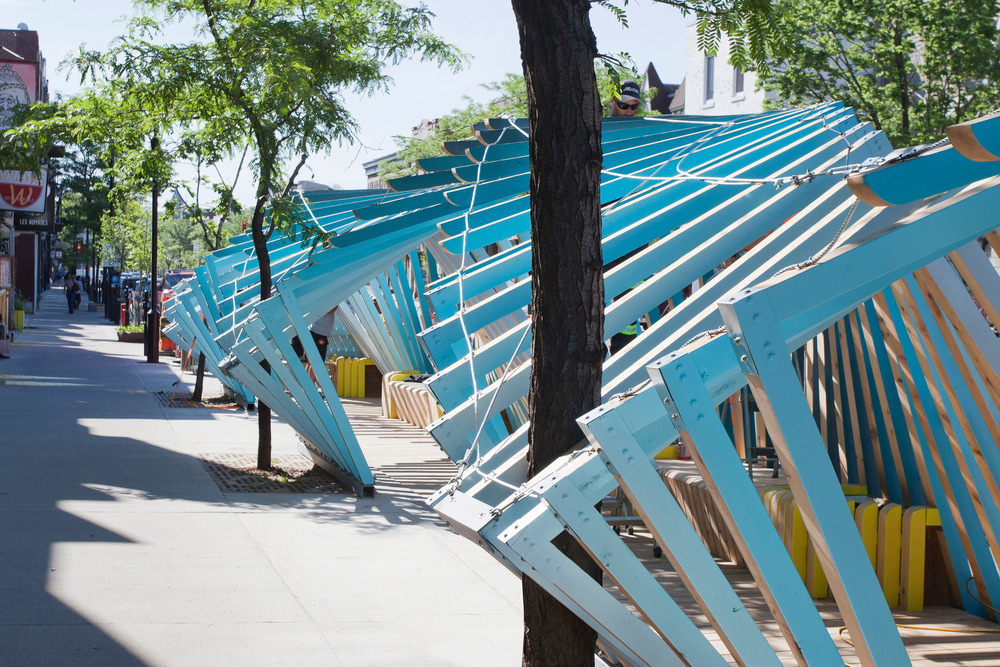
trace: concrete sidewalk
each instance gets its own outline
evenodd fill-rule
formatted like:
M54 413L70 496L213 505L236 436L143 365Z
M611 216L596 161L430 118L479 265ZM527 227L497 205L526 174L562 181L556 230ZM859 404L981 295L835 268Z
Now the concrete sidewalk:
M408 471L413 480L427 480L417 442L426 435L394 424L385 429L366 427L362 445L379 474L376 498L362 500L350 495L222 493L206 471L198 456L256 452L256 415L237 410L162 407L156 392L188 392L195 379L165 358L161 364L146 364L141 345L116 342L114 325L85 307L70 316L61 289L52 289L14 341L10 358L0 364L0 665L513 665L521 661L520 581L479 548L449 531L419 499L426 490L390 470ZM299 451L293 431L276 419L273 427L275 456ZM440 476L442 461L431 461ZM379 419L367 413L368 427Z

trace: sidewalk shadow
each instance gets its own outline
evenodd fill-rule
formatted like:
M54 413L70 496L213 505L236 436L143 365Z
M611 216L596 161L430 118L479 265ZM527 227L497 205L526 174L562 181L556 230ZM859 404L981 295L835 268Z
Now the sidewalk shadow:
M442 522L423 502L424 494L381 479L381 493L373 499L358 499L351 495L262 497L258 494L222 494L195 455L177 452L135 437L95 433L81 422L107 424L109 432L120 431L112 422L131 419L142 420L164 419L164 412L150 390L137 381L135 353L100 352L97 348L109 342L105 332L91 330L95 324L67 313L58 315L53 307L41 311L18 342L18 355L0 365L0 412L5 422L0 451L5 473L0 482L0 600L0 665L144 665L148 661L113 636L114 618L92 618L60 597L61 566L59 555L62 545L74 544L73 566L79 569L79 545L139 544L132 538L71 513L81 501L115 503L125 499L193 502L199 507L244 511L271 511L293 506L298 514L316 522L356 521L361 514L378 519L358 522L360 532L382 532L406 524ZM180 413L170 419L197 420L216 419L216 411L196 408L165 408ZM255 451L256 443L247 443L247 452ZM256 420L256 415L243 414L242 418Z

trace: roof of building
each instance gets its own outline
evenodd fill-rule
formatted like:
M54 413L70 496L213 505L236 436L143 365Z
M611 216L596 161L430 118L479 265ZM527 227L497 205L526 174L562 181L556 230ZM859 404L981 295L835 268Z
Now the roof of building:
M679 84L673 84L663 83L658 74L653 63L649 62L645 71L646 77L646 82L649 88L655 88L657 91L656 95L650 100L650 108L663 114L667 114L671 112L670 107L675 95L676 90L679 88Z
M674 91L672 100L669 105L669 113L681 113L684 111L685 103L685 88L686 76Z
M37 32L29 30L15 30L5 29L0 31L0 61L34 63L40 60L39 42Z

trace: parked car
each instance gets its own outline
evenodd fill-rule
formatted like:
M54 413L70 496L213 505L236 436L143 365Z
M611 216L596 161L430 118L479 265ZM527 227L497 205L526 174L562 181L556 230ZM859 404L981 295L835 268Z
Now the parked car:
M167 300L173 296L174 290L178 284L184 280L191 278L195 275L194 270L188 269L180 269L167 272L161 284L161 307Z

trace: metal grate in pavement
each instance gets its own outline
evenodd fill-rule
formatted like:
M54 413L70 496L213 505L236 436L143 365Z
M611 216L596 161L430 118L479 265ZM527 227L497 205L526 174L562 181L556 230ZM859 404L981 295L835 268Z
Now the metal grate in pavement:
M323 493L348 495L350 491L323 470L314 468L311 460L301 455L282 455L272 457L272 471L257 471L255 457L241 454L203 454L199 456L204 467L218 487L224 493L295 493L310 494Z
M201 402L192 401L189 394L185 392L176 392L161 391L152 393L160 407L173 408L203 408L226 409L240 409L240 406L230 398L223 396L204 398Z

